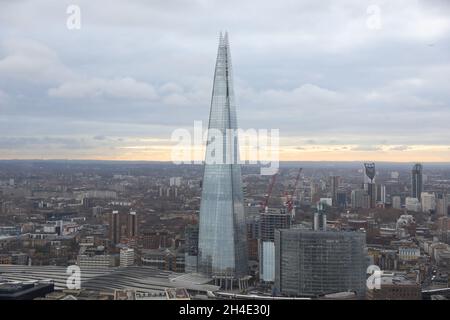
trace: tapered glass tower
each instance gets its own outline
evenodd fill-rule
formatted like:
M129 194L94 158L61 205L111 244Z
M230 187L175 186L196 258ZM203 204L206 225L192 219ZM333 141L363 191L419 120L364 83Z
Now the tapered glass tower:
M223 38L221 33L220 38L214 77L208 132L200 211L199 234L198 271L216 278L235 279L241 278L247 274L247 249L241 171L239 160L239 151L236 132L237 127L236 110L234 98L230 52L227 33Z

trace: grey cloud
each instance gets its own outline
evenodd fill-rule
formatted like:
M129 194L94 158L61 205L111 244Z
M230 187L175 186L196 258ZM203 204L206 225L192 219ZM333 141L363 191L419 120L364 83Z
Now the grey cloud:
M401 146L395 146L390 148L389 150L396 151L405 151L409 149L409 147L404 145L399 145Z
M365 145L360 145L356 147L353 147L349 150L356 151L380 151L382 150L381 147L377 146Z
M331 139L343 144L365 146L384 140L395 146L415 144L447 144L450 139L449 119L450 81L447 75L450 71L450 22L446 1L435 0L432 4L422 0L416 5L407 0L380 3L383 21L382 29L375 32L366 28L366 7L374 1L344 1L338 4L332 1L201 1L77 1L82 11L82 28L78 31L67 31L65 24L67 2L41 1L39 5L32 1L3 2L0 17L0 134L19 136L77 136L85 134L91 137L102 135L126 140L131 137L169 137L173 128L184 127L191 128L194 120L206 121L208 117L218 30L230 30L239 122L243 128L279 128L282 137L294 137L315 144L330 144Z
M30 147L35 147L43 146L52 148L75 149L88 149L96 147L83 139L68 138L50 137L44 137L40 138L32 137L2 137L0 140L0 149L26 149Z
M49 89L48 92L49 96L63 98L88 98L105 97L120 98L153 100L157 98L157 94L154 88L149 84L137 81L135 79L128 77L123 78L106 79L98 78L94 78L73 82L64 83L58 87Z

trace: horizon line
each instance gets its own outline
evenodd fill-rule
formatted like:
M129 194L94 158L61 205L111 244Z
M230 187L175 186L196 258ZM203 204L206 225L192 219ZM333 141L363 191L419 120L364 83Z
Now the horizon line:
M75 161L98 162L138 162L161 163L170 163L176 165L203 165L204 160L202 160L202 163L185 163L177 164L170 160L141 160L111 159L74 159L54 158L44 159L30 158L28 159L0 159L0 162L6 162L15 161L19 162L32 161ZM324 162L331 163L353 163L358 162L363 163L367 162L382 163L411 164L419 163L438 164L450 164L450 160L448 161L406 161L384 160L380 161L370 160L364 160L279 160L278 163L291 163L295 162L312 163ZM256 163L241 163L241 165L260 165L262 164Z

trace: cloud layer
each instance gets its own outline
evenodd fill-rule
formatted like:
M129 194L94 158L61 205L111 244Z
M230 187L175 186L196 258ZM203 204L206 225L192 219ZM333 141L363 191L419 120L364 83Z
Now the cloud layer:
M418 1L327 1L181 1L75 1L81 10L81 30L68 30L66 25L68 1L23 1L0 1L0 158L54 158L169 159L171 131L181 127L192 128L194 120L207 122L217 44L218 31L227 29L230 34L239 122L242 128L280 128L282 155L285 159L313 160L349 160L372 159L399 160L408 157L423 161L450 161L450 10L449 2L444 0ZM373 29L368 21L374 18L368 11L370 4L379 8L379 28Z

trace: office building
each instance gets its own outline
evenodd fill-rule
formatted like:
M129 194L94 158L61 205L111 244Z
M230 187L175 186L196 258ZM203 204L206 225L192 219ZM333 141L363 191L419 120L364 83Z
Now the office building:
M259 253L258 249L260 234L260 219L259 214L247 214L246 222L247 230L247 237L248 257L249 261L251 260L255 261L259 261Z
M234 99L230 50L227 33L224 37L220 36L214 79L206 150L206 154L200 207L198 267L200 272L213 277L226 288L232 288L234 280L247 276L248 271L248 256L246 226L244 212L241 170L239 162L239 155L238 140L235 134L237 129L236 105Z
M376 184L376 190L377 204L382 204L383 206L386 202L386 186L382 184L378 184L377 186Z
M330 185L332 201L335 206L338 202L338 192L340 185L340 176L330 176Z
M120 242L121 238L120 217L119 213L116 209L109 214L109 238L112 244L114 245Z
M419 212L421 209L421 205L418 199L417 198L407 197L405 200L405 206L406 210L410 211Z
M260 214L260 239L258 243L259 261L259 268L260 280L266 282L273 282L275 279L275 245L274 247L275 230L280 229L286 229L290 228L291 222L291 216L285 212L273 213L269 212Z
M369 206L369 196L366 191L362 189L357 189L359 190L353 190L351 194L351 207L354 208L368 208Z
M116 265L115 260L113 256L109 254L107 254L105 248L101 246L97 246L99 247L94 247L88 248L82 253L77 256L77 264L82 271L84 269L103 270L107 269Z
M181 186L182 178L183 177L171 177L169 180L169 184L172 188L172 186L179 187Z
M128 248L122 248L120 251L120 267L126 267L134 265L135 261L135 254L134 249Z
M375 163L364 163L364 190L367 192L369 201L368 206L370 208L374 208L376 207L377 191L375 181L376 170L375 167Z
M128 213L127 229L128 237L131 238L136 238L138 235L138 217L136 212L134 211L130 211L129 215Z
M418 199L420 202L420 197L423 190L423 168L421 164L416 164L413 166L412 173L412 182L411 197L414 198Z
M338 191L337 194L337 206L341 208L346 208L347 206L347 195L345 191Z
M391 272L387 272L383 271L381 275L381 279L377 281L379 281L379 286L377 289L375 285L371 288L367 290L367 300L421 300L421 286L414 280L408 278L403 274L396 274Z
M436 208L436 198L434 193L422 192L421 195L421 199L422 211L428 213L430 213L435 212Z
M442 193L438 193L436 197L436 212L437 216L447 216L449 213L449 203L447 195L446 195Z
M199 227L197 224L190 224L185 227L185 272L190 273L197 272L198 247Z
M355 292L356 296L362 299L365 295L366 281L366 269L368 265L368 259L366 251L365 233L359 232L337 232L333 231L293 229L281 229L275 231L275 286L278 292L287 296L317 296L340 292Z
M393 196L392 199L392 208L396 209L400 209L402 208L401 203L401 197L399 196Z

